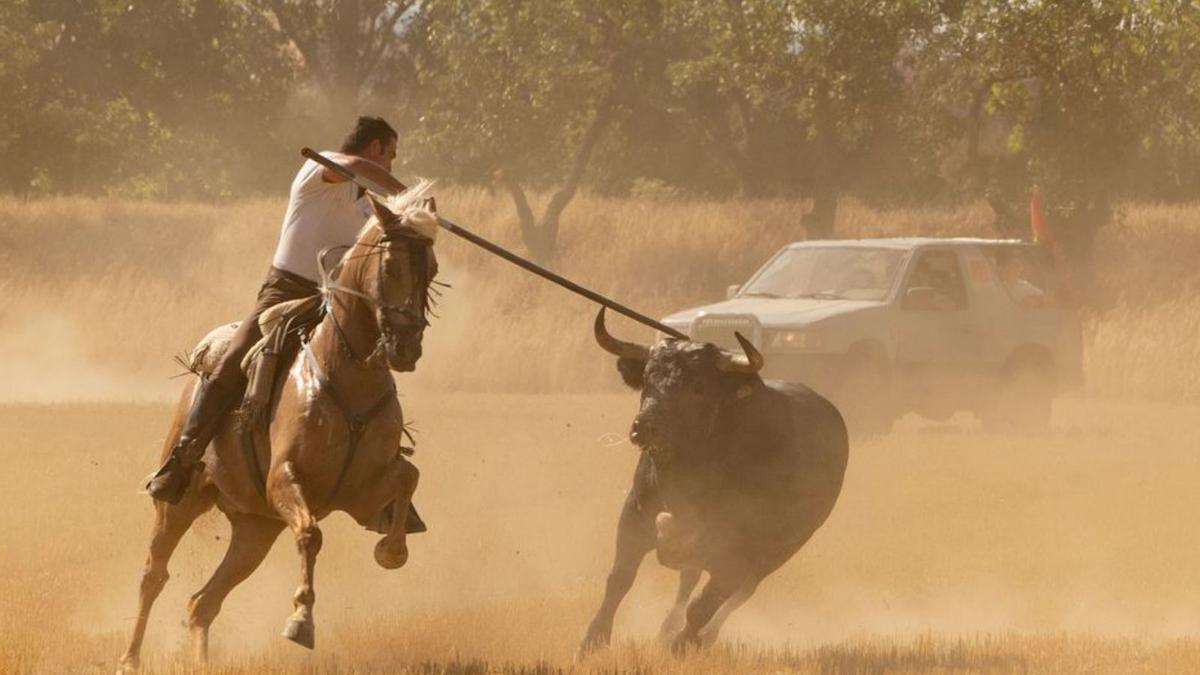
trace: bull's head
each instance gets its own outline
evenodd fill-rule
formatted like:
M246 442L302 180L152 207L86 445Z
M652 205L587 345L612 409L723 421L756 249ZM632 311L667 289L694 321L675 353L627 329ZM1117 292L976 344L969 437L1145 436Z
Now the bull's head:
M595 338L602 348L618 357L618 369L627 385L642 392L640 408L632 426L630 439L641 448L652 451L668 451L672 454L703 446L717 430L723 408L752 394L763 384L758 374L765 362L761 354L743 335L735 334L744 353L739 355L728 354L712 344L667 338L652 347L620 340L609 334L605 325L605 310L601 309L595 321Z

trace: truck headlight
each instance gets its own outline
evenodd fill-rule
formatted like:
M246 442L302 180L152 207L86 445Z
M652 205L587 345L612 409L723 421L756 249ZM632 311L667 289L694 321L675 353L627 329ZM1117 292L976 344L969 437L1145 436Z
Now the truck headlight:
M771 332L769 343L769 349L776 351L814 351L822 348L823 342L819 333L811 330L780 330Z

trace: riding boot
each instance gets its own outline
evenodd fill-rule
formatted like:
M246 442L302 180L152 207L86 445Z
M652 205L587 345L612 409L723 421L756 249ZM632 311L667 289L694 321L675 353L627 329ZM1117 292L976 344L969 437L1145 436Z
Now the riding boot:
M236 404L241 397L242 392L225 386L206 376L200 380L189 414L179 438L166 461L147 482L146 489L152 498L171 504L177 504L183 497L191 481L193 473L203 468L203 464L200 460L228 410Z

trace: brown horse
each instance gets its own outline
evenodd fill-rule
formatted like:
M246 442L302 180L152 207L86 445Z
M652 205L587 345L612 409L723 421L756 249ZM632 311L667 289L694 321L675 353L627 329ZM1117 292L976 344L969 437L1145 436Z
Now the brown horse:
M156 512L148 558L141 579L138 615L131 642L121 661L122 669L136 669L150 609L168 579L167 565L172 552L196 518L215 506L228 517L232 528L228 551L210 579L189 601L188 620L195 659L206 660L208 630L228 593L259 566L285 526L293 533L301 560L301 579L283 635L305 647L313 648L314 566L323 541L318 522L333 511L343 511L368 528L385 534L375 547L375 560L386 569L400 568L407 561L406 518L419 473L399 452L405 425L390 371L412 371L419 360L436 261L431 247L436 230L428 212L414 207L421 190L412 190L392 202L393 211L376 203L376 213L338 265L336 279L322 271L326 313L283 380L270 421L243 433L236 421L228 421L205 452L203 470L196 473L184 499L177 506L154 501ZM178 404L163 455L173 446L189 408L197 380L190 380Z

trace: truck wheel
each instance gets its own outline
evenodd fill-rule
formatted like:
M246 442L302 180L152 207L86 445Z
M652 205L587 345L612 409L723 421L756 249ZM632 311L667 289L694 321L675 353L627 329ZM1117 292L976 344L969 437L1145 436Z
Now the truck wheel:
M990 431L1004 433L1040 433L1048 431L1050 427L1052 405L1055 389L1053 377L1048 368L1041 364L1026 361L1013 364L1002 377L999 387L982 416L984 427Z
M896 406L891 389L891 376L885 357L866 351L849 353L838 394L838 406L843 415L850 437L857 439L866 439L889 434L896 417Z

